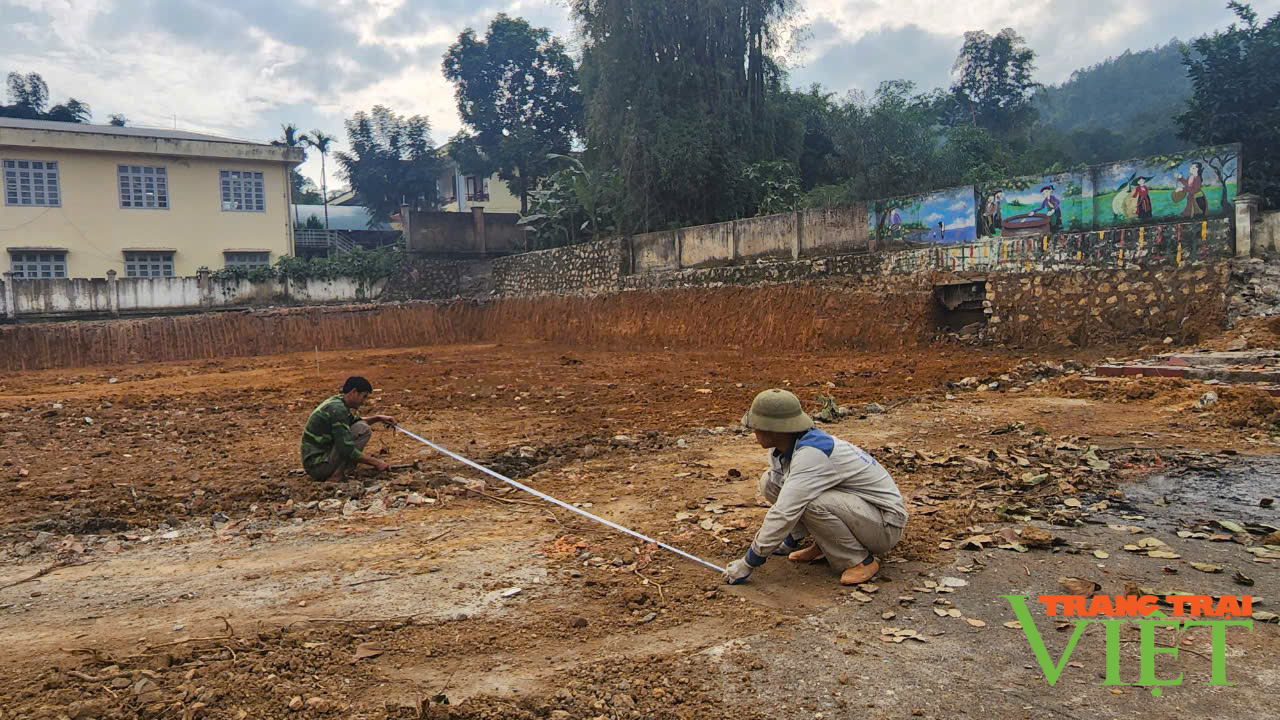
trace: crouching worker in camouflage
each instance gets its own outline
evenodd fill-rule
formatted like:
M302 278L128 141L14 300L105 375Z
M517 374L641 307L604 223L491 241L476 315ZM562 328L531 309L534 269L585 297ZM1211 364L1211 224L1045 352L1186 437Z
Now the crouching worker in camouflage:
M907 519L905 505L896 484L886 469L862 449L816 428L794 394L774 388L758 394L742 421L763 448L770 450L770 468L761 476L759 489L772 505L744 558L730 563L723 578L730 584L741 583L770 556L787 554L792 561L813 562L824 558L841 573L841 584L851 585L869 581L880 568L874 554L883 554L898 543ZM807 535L813 538L813 545L799 550L799 544Z
M348 377L342 388L342 392L327 399L313 410L302 433L301 454L303 466L308 475L318 481L341 481L348 470L353 470L356 464L370 465L379 471L386 471L390 465L380 459L363 455L363 451L371 435L371 423L380 422L391 428L396 424L391 416L377 415L362 419L354 413L365 402L373 389L368 380L358 376Z

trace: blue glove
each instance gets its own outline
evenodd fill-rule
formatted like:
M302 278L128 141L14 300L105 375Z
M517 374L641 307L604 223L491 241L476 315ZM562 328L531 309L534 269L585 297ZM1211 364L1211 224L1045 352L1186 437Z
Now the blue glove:
M745 583L753 569L744 559L739 559L732 562L728 565L724 574L724 581L728 584L735 585Z

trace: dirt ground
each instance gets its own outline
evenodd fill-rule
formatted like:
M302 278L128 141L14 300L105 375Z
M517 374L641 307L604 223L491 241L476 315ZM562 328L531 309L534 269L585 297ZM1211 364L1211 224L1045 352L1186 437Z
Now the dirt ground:
M1277 494L1275 465L1262 465L1276 449L1276 401L1255 391L1182 380L1090 378L1086 368L1108 352L1043 358L942 344L907 354L827 353L602 352L537 344L429 347L19 373L0 378L0 598L0 626L10 650L0 660L0 718L180 718L345 717L578 718L1083 716L1240 716L1244 707L1267 707L1277 671L1276 626L1258 623L1251 634L1230 632L1234 687L1205 687L1208 633L1183 638L1189 653L1159 663L1162 678L1184 667L1192 681L1155 699L1142 687L1100 688L1101 631L1083 640L1065 681L1047 686L1000 593L1059 593L1061 575L1095 578L1109 595L1130 585L1271 597L1277 574L1270 558L1244 550L1280 519L1258 501ZM404 426L500 472L720 565L741 556L765 510L754 488L766 456L736 424L755 391L789 386L817 413L829 396L830 431L870 450L895 474L913 517L873 589L841 588L826 565L798 566L776 557L746 585L727 588L712 571L545 504L483 476L392 431L377 430L369 450L408 469L339 485L313 482L297 470L299 431L311 409L350 374L366 374L378 389L368 413L392 414ZM1180 551L1182 558L1162 560L1124 552L1132 526ZM1234 543L1182 537L1215 520L1251 523ZM1034 525L1059 537L1053 548L1022 547L998 534ZM880 642L885 627L913 629L927 641ZM1224 573L1200 574L1190 561L1220 563ZM1231 582L1236 570L1254 579L1252 589ZM1056 659L1067 638L1046 638ZM963 577L965 584L938 588L941 577Z

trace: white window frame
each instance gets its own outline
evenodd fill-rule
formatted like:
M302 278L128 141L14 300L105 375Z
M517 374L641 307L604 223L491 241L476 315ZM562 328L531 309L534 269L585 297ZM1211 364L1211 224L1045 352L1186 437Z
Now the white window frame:
M67 277L67 266L66 257L68 252L64 250L34 249L10 249L9 253L10 259L10 270L14 279L62 279Z
M0 165L0 172L3 176L4 205L12 207L61 207L62 194L60 188L61 167L59 161L52 161L11 158L4 158ZM22 202L25 194L27 201Z
M261 171L219 169L219 189L220 206L223 212L266 212L266 190L265 173Z
M171 197L168 184L167 168L159 166L147 166L119 164L117 168L118 196L120 209L167 210L171 207Z
M174 251L164 250L123 250L125 262L125 277L135 278L174 277Z
M253 270L257 268L270 267L271 263L270 257L271 253L265 250L261 251L243 250L239 251L224 251L224 265L226 268L237 267L242 267ZM258 256L250 260L247 256Z

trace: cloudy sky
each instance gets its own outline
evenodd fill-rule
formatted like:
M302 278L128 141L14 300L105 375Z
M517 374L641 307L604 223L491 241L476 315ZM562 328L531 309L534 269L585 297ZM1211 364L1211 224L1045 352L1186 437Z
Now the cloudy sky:
M294 122L305 130L319 128L344 139L342 120L357 110L384 104L403 114L427 113L439 144L460 129L452 91L439 70L442 53L465 27L483 28L498 11L521 16L574 42L567 8L556 0L0 0L0 22L6 38L0 48L0 72L39 72L48 82L55 103L71 95L92 105L95 122L105 122L111 113L124 113L133 125L182 128L256 140L276 138L281 123ZM802 0L802 43L789 54L793 85L821 84L838 92L873 89L883 79L906 78L925 88L949 84L950 69L965 30L1015 28L1038 53L1038 81L1061 82L1075 69L1133 48L1140 49L1225 26L1232 19L1223 2L1213 0ZM1256 0L1253 5L1264 18L1280 10L1280 0ZM319 161L311 157L302 172L318 180ZM330 163L331 186L338 183Z

